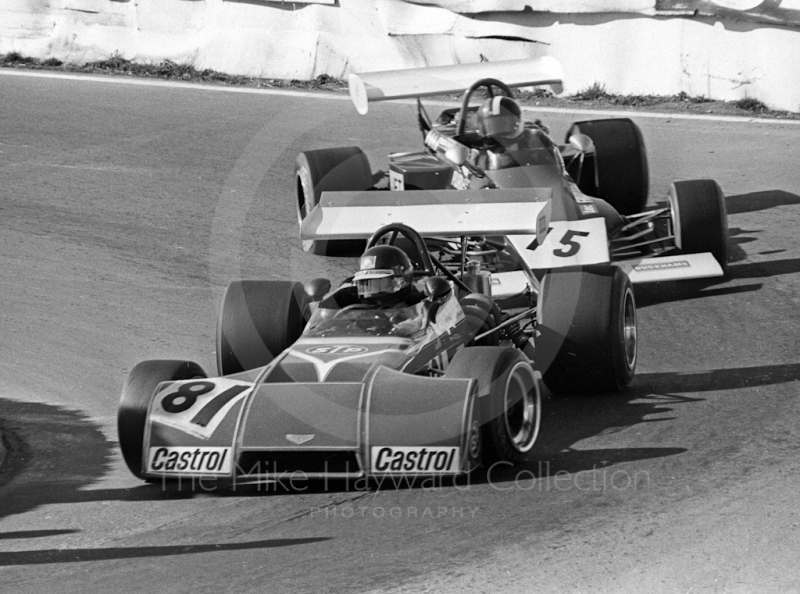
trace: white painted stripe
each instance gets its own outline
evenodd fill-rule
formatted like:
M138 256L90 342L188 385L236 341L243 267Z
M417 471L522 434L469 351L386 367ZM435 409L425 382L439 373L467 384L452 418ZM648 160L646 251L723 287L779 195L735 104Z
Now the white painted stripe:
M292 97L315 99L351 100L345 88L341 95L331 91L298 91L283 89L269 89L210 84L206 83L159 80L112 75L73 74L47 71L34 71L5 68L0 68L0 75L37 77L144 86L158 86L208 91L273 95L282 95ZM800 119L755 118L757 117L661 112L652 112L633 110L614 110L523 106L523 110L527 112L619 117L719 121L746 124L791 125L800 125ZM440 101L428 101L427 104L451 107L460 106L460 102ZM397 104L415 105L417 100L399 99L390 101Z

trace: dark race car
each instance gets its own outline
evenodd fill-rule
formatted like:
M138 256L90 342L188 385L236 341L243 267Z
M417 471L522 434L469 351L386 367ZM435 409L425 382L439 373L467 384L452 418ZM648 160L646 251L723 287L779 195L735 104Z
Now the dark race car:
M421 236L410 227L394 223L373 234L367 245L393 250L407 260L408 292L402 301L384 302L363 301L355 285L382 272L364 255L359 273L336 288L323 278L303 284L286 281L236 281L227 288L219 313L217 332L218 377L209 378L204 370L191 361L158 360L141 362L131 370L124 387L118 415L119 442L126 462L133 474L146 480L214 478L248 482L300 478L343 478L392 476L459 475L487 461L519 462L527 458L537 439L541 420L540 375L531 361L536 308L529 298L514 316L500 310L496 302L481 289L481 274L461 273L429 252ZM529 205L527 212L535 222L542 205ZM498 225L483 228L496 232L508 222L501 216Z

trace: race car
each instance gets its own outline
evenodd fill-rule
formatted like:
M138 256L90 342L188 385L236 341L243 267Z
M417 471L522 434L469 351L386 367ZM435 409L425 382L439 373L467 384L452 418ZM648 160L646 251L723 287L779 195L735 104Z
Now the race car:
M345 216L348 237L368 240L358 273L335 287L325 278L302 283L286 281L235 281L225 291L217 322L217 377L211 377L192 361L154 360L137 364L126 378L117 415L120 448L131 473L145 480L214 478L224 481L257 482L287 479L447 476L467 473L482 463L526 461L537 440L542 414L540 364L555 388L592 386L596 390L621 388L632 379L636 362L636 317L631 282L621 269L606 265L548 272L540 283L511 243L501 239L511 234L541 236L549 222L549 201L529 201L526 191L508 190L455 192L440 203L401 207L421 229L394 222L367 233L374 212L365 206L364 217ZM403 301L381 302L368 299L371 280L402 275L404 288ZM374 250L390 251L402 263L387 267Z
M545 58L356 74L349 76L350 95L359 113L367 114L370 102L409 97L417 98L417 119L426 145L422 151L389 154L388 185L382 171L373 172L366 154L356 146L301 152L296 162L296 210L304 250L316 254L342 254L352 243L350 237L332 232L329 224L318 234L323 205L330 216L346 216L346 208L372 204L413 204L443 200L451 191L528 188L531 200L550 200L552 212L546 237L536 243L530 235L512 235L508 237L533 271L607 263L623 268L634 283L723 276L727 258L727 215L724 197L717 182L709 179L678 181L671 185L666 203L648 208L649 172L641 130L628 118L579 121L570 126L564 144L554 143L542 121L524 121L512 88L547 84L559 93L564 73L556 59ZM464 92L460 107L445 109L434 121L423 106L419 97ZM503 128L510 118L516 118L509 129Z

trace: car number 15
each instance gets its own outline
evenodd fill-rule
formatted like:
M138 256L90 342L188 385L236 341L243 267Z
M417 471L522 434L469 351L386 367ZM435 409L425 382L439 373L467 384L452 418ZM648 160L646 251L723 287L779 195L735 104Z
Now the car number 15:
M604 219L594 218L575 221L550 221L549 231L539 247L533 243L534 249L530 249L532 236L513 236L509 238L532 269L546 269L603 263L609 261L608 243Z

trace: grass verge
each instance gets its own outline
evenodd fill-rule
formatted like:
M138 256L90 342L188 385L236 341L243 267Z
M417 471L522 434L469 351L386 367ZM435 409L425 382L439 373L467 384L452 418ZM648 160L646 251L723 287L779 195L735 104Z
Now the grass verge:
M99 74L117 75L220 84L255 88L314 89L341 92L348 90L346 81L323 74L310 81L261 78L231 75L208 69L199 70L189 63L176 63L168 59L156 64L134 62L115 54L104 60L89 62L82 65L65 63L53 58L43 60L27 57L14 52L0 56L0 67L21 68ZM596 82L571 96L555 96L549 90L519 91L515 94L522 104L529 106L608 109L646 109L656 111L769 118L800 119L800 114L786 111L773 110L757 99L746 98L731 102L713 100L700 96L690 96L684 92L669 96L651 95L621 95L608 93L604 84Z

